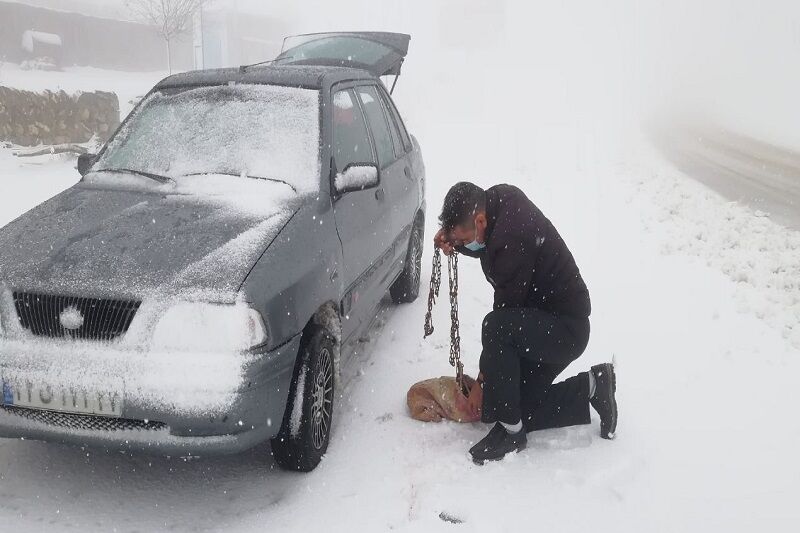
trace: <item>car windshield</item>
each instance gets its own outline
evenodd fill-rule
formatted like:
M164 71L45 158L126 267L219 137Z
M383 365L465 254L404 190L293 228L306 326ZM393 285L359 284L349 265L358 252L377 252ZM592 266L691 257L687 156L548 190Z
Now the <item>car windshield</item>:
M319 107L318 90L262 85L230 85L224 86L166 90L153 93L143 102L113 139L91 171L112 171L171 178L215 174L250 177L284 182L300 192L319 189Z

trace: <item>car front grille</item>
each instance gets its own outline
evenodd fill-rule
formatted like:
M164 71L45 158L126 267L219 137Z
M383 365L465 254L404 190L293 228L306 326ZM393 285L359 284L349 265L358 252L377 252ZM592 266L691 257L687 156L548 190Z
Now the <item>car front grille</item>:
M35 335L57 338L61 337L90 340L111 341L124 334L128 329L141 303L134 300L104 299L53 295L24 292L14 292L13 297L16 309L21 325Z
M9 406L0 406L0 409L8 414L56 427L68 429L105 431L140 430L158 430L166 428L166 424L156 421L150 421L79 414Z

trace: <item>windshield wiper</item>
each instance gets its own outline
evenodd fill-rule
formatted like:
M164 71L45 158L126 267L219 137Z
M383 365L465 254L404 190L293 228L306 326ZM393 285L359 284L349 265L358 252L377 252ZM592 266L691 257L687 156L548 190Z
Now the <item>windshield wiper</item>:
M268 60L255 63L251 64L241 65L239 67L239 72L243 74L250 68L264 65L269 64L276 63L276 62L293 58L293 56L288 56L286 57L280 57L272 60Z
M173 182L172 178L158 174L153 173L134 169L120 168L114 168L112 169L98 169L97 172L122 173L126 173L138 175L148 178L163 184L169 183Z
M281 183L286 185L292 189L296 194L297 190L296 187L290 183L284 180L275 178L245 175L245 177L251 179L255 179L271 181ZM240 177L243 175L229 172L196 172L182 175L182 177L196 176L201 175L222 175L229 176Z
M271 181L281 183L286 185L290 187L295 193L297 192L297 188L293 185L287 181L276 178L262 177L254 176L251 178L256 179Z

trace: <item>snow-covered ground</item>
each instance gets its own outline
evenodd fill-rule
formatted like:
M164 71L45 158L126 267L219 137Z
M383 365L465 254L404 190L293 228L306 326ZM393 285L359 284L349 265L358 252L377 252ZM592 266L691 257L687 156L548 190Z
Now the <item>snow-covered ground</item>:
M573 365L576 372L614 357L618 363L620 414L619 438L610 442L599 439L597 425L532 433L525 453L482 468L471 464L465 451L487 431L481 424L421 424L408 418L404 394L414 381L451 372L447 359L447 308L438 304L434 337L422 341L424 297L409 305L386 308L362 354L344 369L346 387L341 391L329 453L316 472L303 475L279 471L265 446L235 457L182 460L124 454L25 441L0 440L0 521L9 528L135 531L172 530L414 530L520 531L524 530L599 531L790 531L800 517L795 502L800 494L795 382L800 374L797 276L786 273L778 287L764 278L796 267L798 236L710 193L641 148L636 158L583 170L567 168L554 180L539 172L500 169L502 178L489 175L475 179L486 186L500 179L521 186L555 222L575 253L593 295L592 338L586 354ZM73 159L59 155L21 160L0 149L0 225L77 180ZM491 293L477 263L464 259L461 264L462 345L467 369L474 374L479 353L479 323L491 305ZM435 230L435 216L448 186L460 177L430 149L426 150L429 178L428 236ZM441 514L463 521L459 526L442 521ZM430 248L426 249L424 280L429 274ZM423 148L438 141L421 137Z
M349 27L358 12L367 24L386 10L386 27L394 29L397 15L414 30L411 52L394 96L423 148L428 176L427 241L433 234L442 199L451 183L467 178L486 186L502 181L520 186L551 217L576 256L593 298L592 336L588 349L567 373L614 358L618 366L620 421L617 441L600 440L598 425L531 433L527 450L500 463L477 467L465 451L488 430L480 424L422 424L407 417L404 394L415 381L450 373L446 300L437 304L434 336L422 340L425 294L413 305L387 306L361 354L344 369L331 444L323 463L310 475L280 472L265 446L231 458L172 459L0 439L0 524L9 530L144 531L168 530L287 531L651 531L793 531L800 518L796 501L800 495L800 419L794 410L800 373L800 235L721 197L681 174L637 139L619 156L617 126L631 120L641 102L628 93L629 49L648 46L652 26L688 50L678 63L702 50L693 39L674 39L673 32L687 21L707 32L706 19L675 10L673 23L662 22L659 9L627 9L620 2L565 5L526 2L470 2L485 9L457 20L462 1L397 3L393 10L379 2L366 2L360 11L330 5L324 27ZM78 180L74 157L55 155L21 159L0 147L0 226ZM123 73L84 68L55 72L24 71L8 63L0 65L0 84L33 90L115 90L125 114L133 98L143 95L164 73ZM474 260L460 260L462 348L467 371L475 375L480 348L480 323L491 307L491 289ZM724 28L725 17L747 20L739 11L704 6ZM764 114L759 106L738 106L745 115L756 114L771 127L778 113ZM309 32L320 28L308 10L295 10ZM750 76L790 93L792 85L776 83L767 76ZM731 39L749 50L754 40L733 33ZM430 274L431 246L424 256L423 282ZM764 62L756 55L737 74ZM655 20L643 27L632 13ZM736 77L725 88L744 90ZM661 58L641 63L663 69ZM769 108L782 108L787 100L777 99ZM636 40L620 29L636 28ZM440 516L456 518L459 525L444 522Z

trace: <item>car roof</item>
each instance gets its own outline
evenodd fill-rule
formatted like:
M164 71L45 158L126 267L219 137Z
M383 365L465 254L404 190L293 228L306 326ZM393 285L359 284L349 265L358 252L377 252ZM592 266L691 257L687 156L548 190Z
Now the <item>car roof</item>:
M362 80L376 80L375 76L364 70L349 67L327 66L285 65L257 65L244 67L198 70L173 75L161 80L154 89L215 85L224 85L230 83L240 83L263 84L289 86L313 89L323 89L341 81Z

